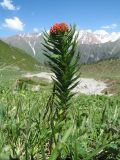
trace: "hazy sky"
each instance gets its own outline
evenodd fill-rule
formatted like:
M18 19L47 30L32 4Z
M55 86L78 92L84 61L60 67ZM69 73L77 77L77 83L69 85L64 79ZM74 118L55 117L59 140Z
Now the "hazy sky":
M22 32L37 32L42 30L45 28L47 31L50 27L50 26L57 22L65 22L69 24L73 24L75 23L79 29L89 29L94 31L95 30L105 30L109 32L113 32L120 31L120 0L58 0L5 0L0 0L0 36L6 36Z

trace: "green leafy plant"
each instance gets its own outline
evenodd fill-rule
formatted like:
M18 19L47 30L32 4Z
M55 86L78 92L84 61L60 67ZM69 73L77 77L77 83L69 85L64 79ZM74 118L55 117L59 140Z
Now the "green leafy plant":
M75 26L71 27L73 26L68 27L65 23L59 23L61 24L56 23L50 30L50 33L44 32L44 41L43 46L45 47L44 51L44 55L48 58L48 63L51 69L51 70L54 74L53 79L53 83L54 85L52 94L48 102L46 109L46 113L49 113L51 120L52 138L51 143L56 145L60 138L60 132L63 128L63 124L65 123L67 115L67 111L70 105L71 98L75 95L72 93L72 89L73 89L77 86L79 77L78 68L77 66L79 61L79 54L76 54L76 50L77 40L78 35L76 33L75 35L76 28Z

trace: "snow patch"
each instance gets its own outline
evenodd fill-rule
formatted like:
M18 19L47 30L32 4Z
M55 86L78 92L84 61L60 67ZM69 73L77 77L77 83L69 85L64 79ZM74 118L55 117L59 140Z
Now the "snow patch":
M32 45L30 41L28 41L28 43L31 48L35 57L36 53L34 46L35 47L36 42L35 40L33 44Z
M103 94L102 91L107 88L107 84L101 81L98 81L94 79L90 78L80 78L79 80L79 84L74 88L72 92L77 93L83 93L87 95L101 95ZM44 78L48 80L48 82L52 82L52 77L56 77L55 76L53 73L41 72L42 73L34 74L30 74L30 73L23 76L25 77L29 77L27 78L34 77Z

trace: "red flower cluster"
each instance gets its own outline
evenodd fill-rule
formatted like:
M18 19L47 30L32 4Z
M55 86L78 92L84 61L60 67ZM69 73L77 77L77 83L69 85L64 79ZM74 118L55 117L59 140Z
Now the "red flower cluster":
M62 33L67 32L68 32L69 28L67 24L63 23L57 23L53 25L50 30L50 34L58 34L60 32L64 32Z

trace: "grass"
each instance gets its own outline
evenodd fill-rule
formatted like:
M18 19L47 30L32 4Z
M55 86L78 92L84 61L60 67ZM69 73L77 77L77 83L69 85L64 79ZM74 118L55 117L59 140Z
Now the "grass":
M107 92L114 94L119 93L120 91L120 59L115 59L117 60L108 60L99 62L94 64L82 65L80 69L81 75L81 77L89 78L93 78L104 81L105 82L108 84ZM9 66L9 67L3 70L0 70L0 81L2 86L10 86L14 84L16 80L17 79L21 79L21 75L26 74L28 71L19 70L19 69L14 66L14 67ZM39 70L31 71L29 72L33 73L37 73L42 71L46 72L50 72L49 68L44 66L40 66ZM44 83L43 81L36 77L37 78L33 78L33 82L34 81L39 84L39 79L40 81L40 83Z
M34 58L24 52L24 51L17 48L11 46L0 40L0 63L1 67L3 65L4 67L8 66L13 67L11 66L16 66L17 69L29 71L34 71L39 69L39 65L40 65Z
M104 79L119 79L120 77L120 59L114 59L112 60L113 59L109 60L101 61L100 62L92 64L84 65L82 65L81 70L82 76L87 77L97 78Z
M62 141L58 144L58 148L54 150L51 156L53 160L61 153L63 160L67 156L72 156L72 159L76 159L74 158L77 157L77 159L92 160L96 158L96 160L102 159L106 160L111 159L119 160L120 156L120 127L120 95L115 97L95 96L86 96L82 95L72 99L72 104L68 111L67 119L65 124L59 124L64 126L60 133ZM0 135L0 150L1 156L7 157L10 155L14 157L19 157L21 160L26 159L30 159L32 155L38 160L43 159L49 155L49 154L45 147L49 141L49 139L52 135L48 117L44 120L43 118L46 108L45 109L46 101L50 94L50 90L42 90L36 93L28 91L21 91L15 94L8 90L4 91L0 94L0 124L1 128Z
M51 127L49 118L48 114L44 120L43 116L46 111L46 104L51 93L51 87L47 87L43 80L39 81L36 77L28 82L42 85L40 92L35 92L22 90L14 94L11 89L11 87L14 83L16 79L21 79L21 75L25 73L25 72L14 67L11 68L9 67L3 70L0 70L1 75L0 80L0 138L0 160L10 160L9 156L23 160L33 159L40 160L44 159L55 160L59 157L59 152L63 160L67 159L67 158L75 160L119 160L120 158L120 100L120 94L111 97L101 96L88 96L82 95L74 97L71 101L71 105L69 109L67 114L66 123L61 122L62 130L59 131L61 140L53 150L50 156L49 151L47 147L50 143L50 137L52 137ZM113 92L119 92L120 88L120 83L119 79L120 73L120 60L113 60L109 61L105 61L94 64L88 65L83 65L81 68L82 77L101 79L105 81L109 82L110 88ZM45 72L47 70L44 68ZM57 131L57 125L56 128Z

